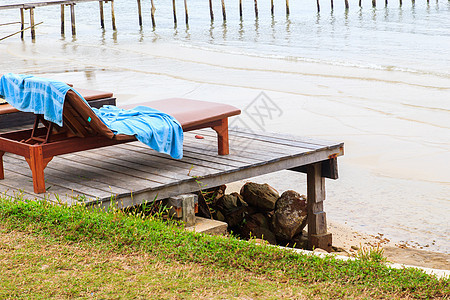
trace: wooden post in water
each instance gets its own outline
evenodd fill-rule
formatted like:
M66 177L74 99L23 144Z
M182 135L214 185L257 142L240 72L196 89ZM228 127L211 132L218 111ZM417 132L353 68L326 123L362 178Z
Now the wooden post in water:
M209 0L209 4L210 14L211 21L215 20L214 19L214 16L212 4L212 0Z
M243 16L243 14L242 9L243 11L242 6L242 0L239 0L239 13L241 20Z
M349 7L349 3L348 0L345 0L345 7L348 11Z
M116 30L115 18L114 5L114 1L112 0L110 0L111 4L111 8L112 24L112 29L115 30Z
M31 29L31 35L33 41L35 38L35 30L34 13L34 7L31 7L29 8L30 12L30 26L32 26Z
M271 14L273 17L274 13L274 5L273 0L271 0Z
M187 0L184 0L185 12L185 20L187 26L188 24L188 13Z
M156 9L154 4L154 0L151 0L151 15L152 25L154 29L156 27L155 16L154 17L155 11Z
M334 8L334 2L335 1L331 0L331 10L335 9Z
M176 9L176 4L175 0L172 0L173 8L173 14L174 22L175 26L177 24Z
M286 0L286 15L289 15L290 13L289 0Z
M359 7L362 7L362 0L359 0Z
M64 11L65 9L64 4L61 4L61 31L61 35L64 35L65 33L65 11Z
M222 8L223 21L226 21L226 14L225 1L223 0L221 0Z
M399 4L401 8L402 5L402 0L399 0Z
M375 9L376 5L376 0L372 0L372 5Z
M99 2L100 18L101 28L104 29L104 16L103 1L101 0Z
M388 5L388 0L385 0L385 7L389 6Z
M75 18L75 13L74 6L75 8L75 3L70 3L72 4L68 4L70 5L71 19L72 35L74 36L76 35Z
M258 9L257 0L254 0L255 15L256 18L258 18Z
M317 11L320 12L320 5L319 0L316 0L317 4Z
M142 18L141 2L141 0L137 0L138 10L138 16L139 22L139 26L142 26L143 25Z
M21 39L23 39L24 35L24 8L20 8L21 24Z

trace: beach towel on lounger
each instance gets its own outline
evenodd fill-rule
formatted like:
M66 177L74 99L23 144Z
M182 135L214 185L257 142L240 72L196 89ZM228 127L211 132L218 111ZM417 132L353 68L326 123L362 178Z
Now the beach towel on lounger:
M114 106L108 106L100 109L92 109L97 115L108 127L112 131L116 134L134 135L140 141L159 152L168 154L177 159L181 159L183 151L183 131L180 123L171 116L157 110L142 106L137 107L131 110L126 110L120 109ZM29 75L20 75L9 73L0 78L0 96L6 99L7 102L17 109L23 111L43 115L45 119L58 125L63 127L63 110L66 93L70 89L77 93L79 97L87 103L82 96L66 84L55 80L41 78Z

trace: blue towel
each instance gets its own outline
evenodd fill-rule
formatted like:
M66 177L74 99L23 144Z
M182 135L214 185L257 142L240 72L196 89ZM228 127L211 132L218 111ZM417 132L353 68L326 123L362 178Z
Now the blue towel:
M41 78L30 75L20 75L9 73L2 76L0 80L0 96L4 98L7 102L17 109L26 112L32 112L36 114L42 114L45 119L58 125L63 126L63 109L65 96L68 90L71 89L67 84L54 80Z
M99 109L91 108L101 120L116 134L135 135L138 140L159 152L168 154L177 159L181 159L183 155L183 132L181 124L171 116L155 109L144 106L138 106L129 110L120 109L115 106L105 105Z
M126 110L120 109L114 106L105 106L100 109L92 108L99 118L116 134L134 135L138 140L159 152L166 153L177 159L181 159L183 155L183 131L179 122L169 115L149 107L139 106L131 110ZM45 119L61 126L63 125L63 109L65 96L70 87L66 84L58 81L36 77L29 75L18 75L9 73L0 78L0 95L10 104L18 110L44 115ZM72 89L75 92L87 103L82 96Z

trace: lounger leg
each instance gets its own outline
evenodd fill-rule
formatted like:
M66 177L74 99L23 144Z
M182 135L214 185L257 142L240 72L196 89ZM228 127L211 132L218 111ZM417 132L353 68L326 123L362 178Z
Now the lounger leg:
M221 120L221 124L217 126L212 127L212 129L216 131L218 136L218 154L221 155L228 155L229 153L229 147L228 126L228 118L225 118Z
M3 156L5 152L0 151L0 180L4 179L4 175L3 160Z
M30 157L27 161L29 165L32 172L34 191L37 194L46 192L45 183L44 170L48 163L52 158L43 159L42 147L38 146L33 146L35 147L30 147Z

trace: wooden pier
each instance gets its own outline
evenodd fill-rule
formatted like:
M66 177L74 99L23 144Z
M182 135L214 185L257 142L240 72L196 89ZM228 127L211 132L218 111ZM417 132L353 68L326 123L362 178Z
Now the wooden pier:
M50 1L41 1L30 3L20 3L16 4L0 5L0 10L16 9L20 9L20 18L21 30L9 36L2 38L4 39L16 34L21 33L21 39L27 29L31 29L31 39L35 40L35 27L41 23L35 24L34 8L58 5L61 7L60 19L61 17L61 34L65 35L65 7L70 7L70 13L72 36L76 35L75 4L86 2L98 2L99 6L100 24L101 28L105 29L104 12L104 3L110 3L111 15L112 29L116 30L115 14L114 7L114 0L54 0ZM143 0L136 0L136 7L138 18L138 23L141 28L143 26L142 5ZM156 8L154 0L150 0L151 10L151 19L152 27L156 28L156 21L155 14ZM224 23L227 19L226 4L226 0L220 0L222 12L222 19ZM172 0L172 5L173 21L176 28L178 22L176 10L176 0ZM188 4L188 0L184 0L184 6L185 21L187 28L189 23ZM211 21L214 21L213 0L209 0L209 13ZM285 2L285 13L288 18L290 14L289 0L279 0L283 3ZM254 5L254 11L255 19L258 19L259 12L258 7L258 1L254 0L252 4ZM25 29L25 11L29 11L30 26ZM243 5L242 0L239 0L239 14L241 21L243 17ZM270 0L270 14L274 17L274 0ZM343 0L345 5L345 10L349 9L349 0ZM317 11L320 12L320 0L316 0ZM330 0L331 10L334 10L334 0ZM372 6L374 9L377 5L376 0L372 0ZM362 1L359 0L359 7L362 7ZM385 5L387 8L388 0L385 0ZM399 0L400 6L402 5L402 0Z
M126 207L197 191L202 187L208 188L281 170L290 170L307 173L307 187L309 217L308 222L310 241L317 247L328 249L331 245L331 234L327 234L326 215L322 208L325 197L325 177L337 180L337 157L343 154L343 143L334 143L278 134L259 133L236 128L230 130L230 155L224 156L217 155L216 135L212 130L202 130L185 133L184 156L182 160L175 160L166 155L158 153L139 142L135 142L54 157L45 170L46 185L48 189L46 194L34 194L31 173L26 161L22 158L8 153L4 155L5 180L0 180L0 191L7 195L21 195L28 199L41 199L72 204L80 200L90 205L99 204L107 208L113 202L119 207ZM195 135L201 135L205 139L197 139Z

